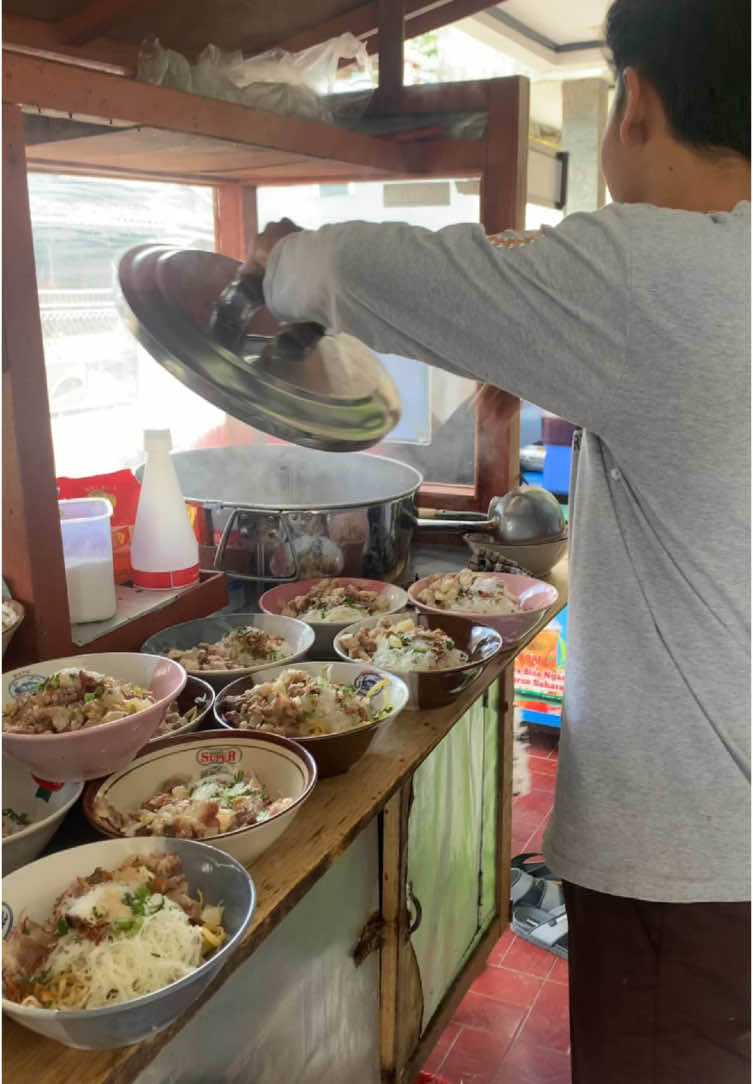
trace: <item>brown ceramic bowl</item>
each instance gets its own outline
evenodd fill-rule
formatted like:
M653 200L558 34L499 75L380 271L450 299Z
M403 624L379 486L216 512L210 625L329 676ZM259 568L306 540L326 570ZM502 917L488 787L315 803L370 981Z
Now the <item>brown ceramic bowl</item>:
M161 732L159 728L147 744L149 746L160 740L192 732L200 728L205 721L214 722L211 713L216 695L214 690L209 683L195 676L188 675L186 684L177 699L178 710L182 717L194 707L198 708L197 714L195 718L170 731Z
M403 670L390 666L380 667L400 677L406 684L409 692L408 709L427 709L448 705L479 677L486 665L501 652L503 645L502 637L497 631L462 617L429 613L404 614L387 615L392 624L409 618L417 625L432 629L439 628L454 641L455 647L469 655L469 661L458 666L427 671ZM355 623L338 633L334 641L334 649L342 659L368 665L376 665L367 660L351 659L342 645L342 638L364 627L372 627L385 618L384 614Z
M236 696L257 684L275 680L285 669L296 668L318 676L330 667L332 681L368 687L383 679L387 679L389 684L384 690L374 694L377 705L390 706L390 712L376 722L336 733L311 736L287 736L302 746L315 758L320 778L341 774L349 769L366 751L376 736L377 730L399 714L407 704L408 690L404 680L369 664L349 662L308 662L270 668L253 674L229 684L219 693L214 706L214 714L219 725L241 733L254 734L254 729L240 730L226 720L223 706L228 696Z
M568 535L565 531L560 537L536 542L512 543L499 543L489 536L479 533L470 533L463 536L464 540L474 554L483 553L513 561L522 568L527 570L534 577L546 576L554 567L568 549Z

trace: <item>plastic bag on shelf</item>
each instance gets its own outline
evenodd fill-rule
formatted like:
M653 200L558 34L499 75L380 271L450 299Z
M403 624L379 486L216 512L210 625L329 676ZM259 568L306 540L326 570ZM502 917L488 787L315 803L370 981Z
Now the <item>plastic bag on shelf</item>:
M334 112L324 97L334 91L340 60L353 60L362 74L370 70L365 44L349 32L295 54L276 49L245 59L240 50L223 50L212 44L206 46L193 66L180 54L164 48L156 37L145 38L139 54L138 77L141 81L242 104L248 107L332 123Z

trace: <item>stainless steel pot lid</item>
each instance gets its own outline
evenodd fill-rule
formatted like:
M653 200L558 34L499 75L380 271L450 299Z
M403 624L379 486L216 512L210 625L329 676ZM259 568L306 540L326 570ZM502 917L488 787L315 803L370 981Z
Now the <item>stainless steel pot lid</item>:
M271 319L266 309L239 331L235 339L213 325L213 314L221 294L235 277L241 264L222 255L199 250L181 250L162 245L142 245L128 251L120 260L119 275L125 319L133 334L152 356L187 387L227 413L267 433L304 446L330 451L353 451L368 448L385 438L400 418L400 399L394 383L367 346L347 334L321 334L314 324L290 329L277 325L277 335L256 334L254 325Z

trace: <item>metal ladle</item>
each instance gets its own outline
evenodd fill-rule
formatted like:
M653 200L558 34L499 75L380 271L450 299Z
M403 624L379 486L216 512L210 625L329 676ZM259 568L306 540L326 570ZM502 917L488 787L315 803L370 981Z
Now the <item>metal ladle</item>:
M491 500L486 518L480 513L468 513L463 519L450 512L438 510L433 517L417 519L417 526L421 533L437 534L472 531L487 533L503 544L513 544L553 540L563 535L566 526L564 516L558 501L551 493L538 487L518 487L502 497L495 497Z

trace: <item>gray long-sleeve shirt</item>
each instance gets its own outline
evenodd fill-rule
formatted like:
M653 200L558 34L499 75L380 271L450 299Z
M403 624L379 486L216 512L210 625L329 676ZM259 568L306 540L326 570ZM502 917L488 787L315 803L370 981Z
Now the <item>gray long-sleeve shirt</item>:
M749 587L749 202L728 213L700 214L645 205L612 205L593 215L575 214L527 247L494 248L479 226L461 225L434 232L404 225L355 223L291 235L273 249L264 283L268 305L280 319L310 319L353 334L377 350L408 356L500 386L586 428L575 468L570 553L570 597L565 699L555 807L545 838L545 853L553 869L571 882L612 894L675 902L743 900L750 896Z

